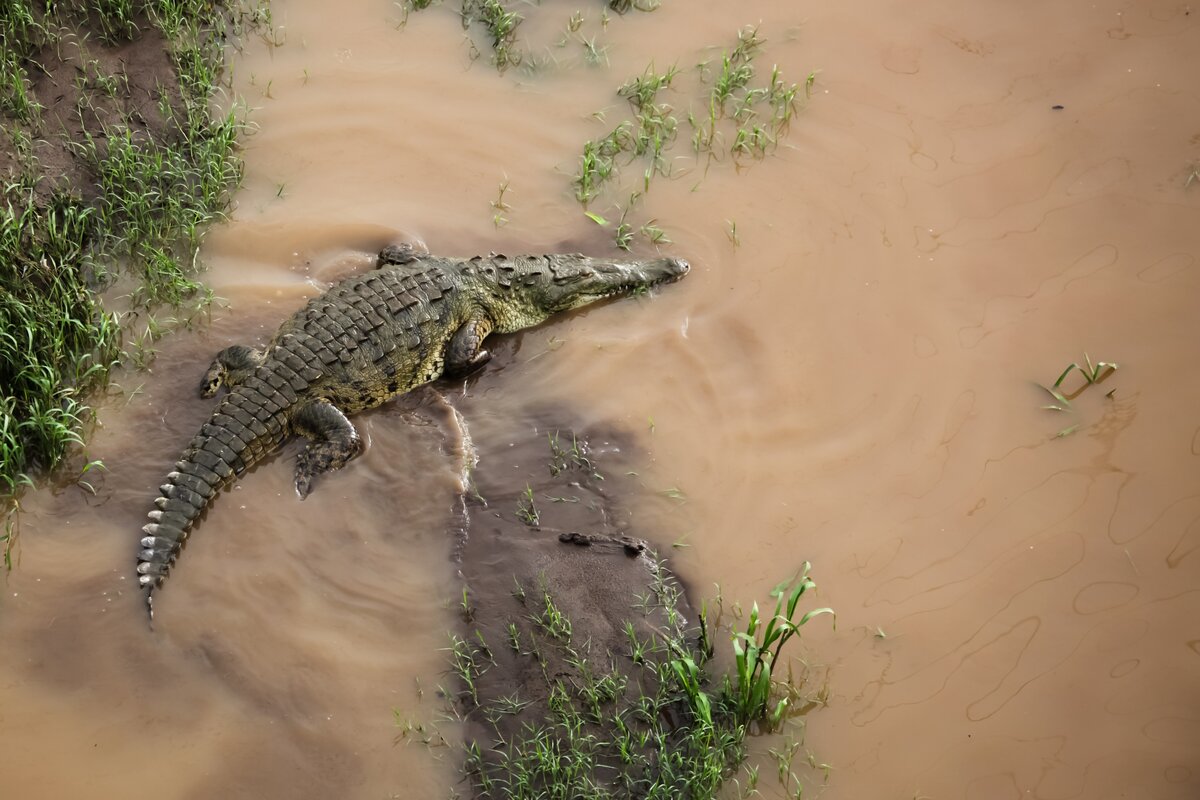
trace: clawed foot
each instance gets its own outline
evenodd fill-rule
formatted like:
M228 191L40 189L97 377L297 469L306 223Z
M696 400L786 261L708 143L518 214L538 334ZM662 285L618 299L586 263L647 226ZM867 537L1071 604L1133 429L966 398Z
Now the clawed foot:
M246 379L262 361L263 354L251 348L235 344L220 351L209 367L200 385L200 395L205 398L212 398L222 386L231 387Z
M211 398L215 396L220 388L223 384L225 371L224 367L218 362L214 362L205 375L200 385L200 396L204 398Z
M297 432L309 437L310 441L297 457L295 471L295 489L301 500L305 499L311 491L313 480L319 475L340 468L362 452L363 442L348 419L335 407L326 402L317 402L307 406L292 420Z
M447 364L442 375L446 378L454 380L466 378L480 370L491 360L492 356L490 352L486 350L479 350L472 359L464 363Z

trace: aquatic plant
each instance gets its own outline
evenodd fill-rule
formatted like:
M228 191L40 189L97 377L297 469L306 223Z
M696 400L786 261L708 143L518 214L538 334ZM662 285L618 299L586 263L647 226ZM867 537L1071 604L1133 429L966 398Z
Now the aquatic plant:
M1064 411L1071 409L1071 401L1063 392L1061 387L1071 373L1078 371L1084 377L1085 383L1075 394L1092 385L1100 382L1105 379L1119 368L1119 364L1115 362L1098 361L1093 364L1087 352L1084 352L1086 368L1081 366L1077 363L1073 362L1066 367L1051 387L1036 384L1055 399L1055 403L1042 407L1049 410Z
M773 673L783 646L816 616L835 614L831 608L825 607L810 610L795 618L798 603L806 593L816 588L808 573L811 565L806 561L795 581L780 584L771 592L776 601L775 613L765 621L760 619L757 603L752 606L745 629L734 634L733 649L736 663L735 678L726 688L726 695L734 705L736 717L745 724L755 721L764 721L770 729L779 724L787 710L790 699L786 694L772 706Z
M1086 369L1077 363L1071 363L1060 375L1053 385L1056 389L1060 388L1067 377L1074 371L1081 372L1088 386L1099 382L1119 368L1119 364L1112 362L1099 361L1093 364L1087 352L1084 352Z
M494 63L498 70L503 71L508 67L520 64L522 57L521 53L515 46L517 28L524 19L521 15L508 9L498 0L463 0L460 13L464 30L478 21L490 35Z
M727 156L736 161L743 158L761 159L775 149L800 107L799 84L786 82L777 64L763 86L753 85L758 71L754 61L766 43L754 26L739 29L735 46L723 52L716 67L711 60L697 64L695 79L699 81L685 119L691 130L690 139L694 156L711 162ZM624 205L618 204L621 220L614 229L614 241L620 249L630 249L636 230L653 244L666 240L661 227L645 222L639 227L626 218L657 176L671 177L673 159L669 156L681 126L673 105L660 100L664 92L675 89L680 72L675 65L660 73L652 63L640 74L629 79L617 89L617 95L630 103L630 118L619 121L606 135L585 142L572 183L576 199L585 206L585 212L595 220L599 217L586 209L588 204L600 197L609 183L618 180L623 169L640 162L640 183ZM817 75L813 71L806 82L806 95Z
M1052 386L1046 386L1035 383L1034 385L1050 395L1054 399L1053 403L1041 406L1041 408L1058 412L1074 412L1075 408L1071 401L1090 387L1105 380L1120 367L1116 362L1097 361L1094 364L1086 351L1083 356L1086 367L1073 362L1064 369ZM1069 398L1062 388L1064 383L1073 372L1079 372L1084 378L1084 384L1072 392ZM1077 422L1060 429L1055 433L1055 438L1064 438L1076 433L1083 424ZM1115 389L1105 394L1105 398L1112 399Z

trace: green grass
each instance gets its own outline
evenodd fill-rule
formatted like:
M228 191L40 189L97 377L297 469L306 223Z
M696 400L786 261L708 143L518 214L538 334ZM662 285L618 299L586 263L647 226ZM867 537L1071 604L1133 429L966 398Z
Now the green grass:
M0 386L5 387L0 406L0 494L10 495L31 482L27 469L55 467L73 445L80 444L83 425L88 418L87 395L104 382L109 367L118 360L120 338L116 314L105 313L84 278L91 264L88 244L96 228L95 210L68 196L56 195L46 207L35 207L29 187L6 187L5 212L0 219Z
M661 73L656 72L653 65L649 65L642 75L631 78L617 90L618 96L627 99L635 110L642 110L652 105L659 91L670 87L671 83L678 76L678 69L674 66Z
M1114 362L1099 361L1093 364L1089 355L1084 352L1086 368L1082 367L1077 363L1071 363L1060 375L1054 384L1054 388L1059 389L1068 376L1074 371L1078 371L1084 378L1086 387L1097 383L1119 368L1118 364Z
M526 14L552 13L553 9L539 9L544 4L530 0L508 0L459 0L457 11L465 30L478 30L486 34L493 64L500 72L518 66L533 73L560 66L560 60L551 47L519 47L517 34ZM581 30L587 16L582 9L574 9L565 25L565 34L553 47L560 50L573 40L581 46L586 63L593 66L608 65L608 46L599 42L600 34L588 36ZM609 0L600 17L601 32L607 31L609 20L608 7L622 14L630 10L653 11L659 6L659 0ZM440 4L434 0L394 0L399 13L398 27L404 27L412 12L424 10ZM481 46L473 42L469 45L471 60L479 57ZM513 10L519 5L524 13Z
M813 618L833 612L825 607L801 613L799 603L814 587L806 563L796 578L775 588L775 614L761 618L755 604L743 629L732 631L733 671L713 676L714 649L704 612L695 628L678 612L683 590L659 564L651 594L642 603L643 613L661 614L666 623L648 638L639 638L632 621L624 626L628 649L618 653L594 652L590 641L580 641L549 592L519 590L519 600L527 608L525 635L511 622L503 644L530 665L525 674L541 674L543 682L529 690L546 700L546 717L520 719L519 733L504 740L500 725L507 716L523 714L533 701L516 692L490 699L479 690L479 679L498 663L483 635L452 636L450 651L460 713L488 724L502 745L486 751L478 740L464 744L465 768L475 797L485 798L571 800L575 798L712 798L745 762L748 732L777 730L795 709L792 704L802 694L796 682L775 677L782 649ZM791 768L800 746L790 736L773 752L781 781L790 796L799 797L803 789ZM440 735L397 714L397 725L426 743L446 741ZM746 769L744 792L758 784L757 767ZM553 663L563 663L568 671L550 669Z
M9 50L5 49L0 52L0 110L14 117L19 121L25 123L32 123L39 117L41 108L39 104L30 97L25 73L17 64L16 56Z
M54 469L82 440L89 416L88 395L106 383L109 370L123 358L135 366L148 361L147 346L165 330L163 321L141 312L142 336L132 337L116 314L106 311L97 297L121 262L138 277L132 305L147 310L163 304L201 309L212 297L195 279L198 249L205 227L222 217L229 193L242 177L236 142L243 126L232 113L215 119L210 114L222 70L224 34L232 15L236 25L262 15L263 4L201 0L103 0L46 6L23 0L10 0L0 25L4 46L0 60L0 115L21 171L5 179L0 209L0 387L0 516L8 517L3 542L7 562L16 537L12 516L20 488L31 484L33 474ZM122 69L109 75L89 50L102 45L85 37L82 48L52 47L83 23L89 25L101 42L119 43L139 36L152 25L165 34L179 84L178 96L162 89L159 105L166 133L158 134L124 119L97 130L98 107L110 118L130 86ZM60 57L76 64L77 122L92 132L70 146L92 186L71 186L55 175L46 175L34 155L33 140L60 142L66 133L46 126L29 79L37 58Z
M588 210L588 205L601 198L609 185L619 183L624 170L636 164L640 173L626 203L617 205L621 219L613 230L616 247L628 250L639 232L651 245L670 241L654 219L640 224L628 217L639 199L649 192L655 177L671 177L677 157L671 153L683 125L673 105L661 99L667 91L676 92L687 105L686 122L695 159L705 161L763 159L777 148L779 141L787 132L801 105L800 85L787 82L776 64L763 84L758 83L757 61L766 42L754 26L738 30L736 45L722 53L718 61L698 63L692 87L679 88L681 73L675 66L660 72L651 64L640 74L629 79L617 89L617 95L629 102L630 117L620 121L605 135L584 143L572 184L575 196L594 220L604 219ZM813 72L805 86L805 98L815 76ZM598 120L607 115L596 113Z
M635 127L631 121L623 121L603 137L585 142L583 146L578 173L574 179L575 193L578 200L585 204L594 199L599 195L604 183L616 175L618 166L617 159L624 153L632 152L634 148Z
M1055 402L1040 406L1042 409L1065 413L1069 415L1078 415L1079 409L1071 402L1091 387L1106 380L1119 369L1119 364L1115 362L1098 361L1093 362L1089 354L1084 352L1084 365L1073 362L1066 367L1050 387L1035 382L1036 387L1050 395ZM1076 422L1058 430L1053 437L1059 439L1069 437L1081 429L1083 422ZM1063 387L1071 375L1077 371L1082 377L1084 382L1069 392L1065 391ZM1107 399L1112 400L1116 390L1112 389L1103 396Z
M535 503L534 492L528 484L518 501L518 506L516 512L516 517L530 527L538 527L540 520L540 515Z
M782 721L792 698L786 694L773 702L772 674L784 645L815 617L835 613L826 606L805 612L797 620L795 615L800 601L806 593L817 588L808 576L809 564L805 564L797 580L778 585L771 594L776 600L775 612L768 619L760 619L757 603L753 605L744 631L737 632L732 640L735 662L734 678L726 682L724 695L733 705L735 718L745 721L764 721L769 728L775 728Z
M595 464L588 456L588 443L584 440L580 440L575 433L571 434L570 445L566 444L559 432L555 430L554 434L546 434L552 458L548 465L551 476L556 477L562 473L574 470L583 472L596 480L604 480L604 476L598 472Z
M1098 361L1093 364L1089 354L1084 352L1086 367L1073 362L1064 369L1052 386L1048 387L1036 384L1044 391L1052 396L1055 402L1041 407L1048 410L1061 411L1069 411L1072 407L1071 401L1062 389L1064 383L1072 373L1078 372L1083 376L1084 384L1076 389L1071 396L1075 397L1085 389L1095 384L1102 382L1119 369L1119 364L1115 362Z
M140 31L135 21L138 12L132 0L91 0L88 4L90 14L99 20L104 41L114 45L133 38Z
M752 86L757 73L755 61L765 43L755 27L747 27L738 32L736 46L722 54L719 69L714 70L708 61L697 66L702 82L712 82L707 99L707 117L688 116L693 129L692 144L696 155L719 156L728 141L728 153L735 158L745 157L762 158L776 146L779 137L785 134L799 107L799 85L785 82L778 66L774 65L765 86ZM815 78L815 72L810 74L806 83L806 98Z
M25 62L41 47L53 40L53 33L43 22L42 16L29 0L5 0L7 7L0 19L0 112L11 116L21 123L32 124L39 118L40 106L31 96Z
M516 30L524 19L520 14L510 10L499 0L463 0L460 13L464 30L477 23L483 26L490 37L494 64L498 70L503 71L509 67L519 65L522 59L521 51L516 48Z
M660 92L670 88L679 71L673 66L660 73L650 64L643 73L628 80L617 90L617 94L629 102L634 118L618 123L605 137L585 142L577 173L573 180L576 198L585 205L599 196L606 182L618 176L620 167L644 157L649 163L643 168L643 190L647 190L655 174L669 175L669 166L665 153L675 139L679 123L670 104L656 102ZM618 240L622 231L618 229Z

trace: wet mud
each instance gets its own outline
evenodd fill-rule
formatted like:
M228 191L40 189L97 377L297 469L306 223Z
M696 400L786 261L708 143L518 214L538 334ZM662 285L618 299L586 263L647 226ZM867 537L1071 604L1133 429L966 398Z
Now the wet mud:
M452 402L466 424L475 459L464 507L466 523L458 560L466 593L459 606L461 647L477 660L480 672L469 689L456 680L457 702L465 723L464 738L484 755L477 763L467 758L467 778L480 798L494 796L480 789L483 774L503 780L499 755L538 730L552 726L555 685L578 693L601 677L623 687L605 698L603 715L589 723L589 733L603 740L615 738L614 717L626 714L642 696L653 693L646 662L663 658L662 636L675 622L695 635L697 622L680 577L668 572L665 534L638 523L632 500L648 491L637 472L647 461L632 432L584 426L572 408L533 405L508 417L494 415L469 391ZM633 657L630 633L642 642L660 644L654 655ZM624 767L616 759L597 768L597 774L616 775ZM678 589L663 597L664 583L673 583ZM668 621L667 602L678 617ZM555 733L558 748L570 746Z

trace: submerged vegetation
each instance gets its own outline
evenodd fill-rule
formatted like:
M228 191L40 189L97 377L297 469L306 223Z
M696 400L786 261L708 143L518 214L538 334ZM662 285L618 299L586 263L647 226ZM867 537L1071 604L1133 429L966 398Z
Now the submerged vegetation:
M1078 364L1073 362L1063 371L1053 386L1058 389L1072 372L1077 371L1082 375L1085 381L1085 386L1097 383L1104 379L1109 374L1116 371L1120 366L1115 362L1098 361L1094 365L1089 355L1084 352L1086 369Z
M162 303L202 311L210 297L193 278L204 226L221 217L230 191L241 179L236 139L243 126L234 113L212 116L221 78L225 32L269 18L264 3L235 0L95 0L61 3L8 0L0 25L0 114L6 138L0 151L0 387L0 516L6 517L5 557L13 544L15 497L34 471L54 469L81 437L90 412L87 395L105 384L109 370L124 357L145 359L144 344L163 330L146 312ZM136 313L122 314L103 308L96 295L119 280L123 271L131 274L128 303ZM146 327L132 356L123 352L123 338L137 318ZM143 48L149 65L135 71L115 48Z
M1064 369L1052 386L1036 385L1054 399L1053 403L1041 406L1045 410L1072 413L1076 411L1072 401L1090 387L1106 380L1119 369L1119 364L1115 362L1098 361L1093 363L1089 354L1084 352L1084 367L1074 361ZM1064 384L1074 371L1080 373L1084 382L1071 392L1064 391ZM1064 438L1076 432L1083 423L1075 423L1059 430L1054 438ZM1105 398L1111 400L1115 393L1115 389L1105 394Z
M1101 382L1107 378L1119 368L1119 364L1115 362L1098 361L1093 363L1089 355L1084 352L1086 368L1073 361L1066 367L1051 387L1040 387L1054 398L1056 403L1042 407L1048 410L1066 411L1071 408L1070 398L1062 391L1063 384L1072 373L1078 371L1082 376L1085 382L1071 394L1075 397L1090 386Z
M788 719L822 703L820 696L804 698L802 678L777 676L782 649L812 618L834 612L826 607L800 612L799 603L815 586L805 562L796 578L776 587L774 614L762 618L755 603L742 627L731 630L733 669L721 675L706 612L693 622L685 618L683 591L661 563L654 563L651 591L637 601L624 628L626 647L620 652L598 652L591 639L581 635L546 588L517 585L512 597L521 611L509 619L502 641L488 642L480 629L451 637L450 664L458 688L454 712L482 735L469 736L463 746L474 797L485 798L687 798L707 800L736 775L746 758L748 734L779 730ZM506 658L515 659L521 674L541 676L522 686L506 684L502 697L485 687L487 673ZM800 797L803 791L791 768L800 745L790 738L777 753L779 778L789 796ZM397 723L407 736L442 745L446 740L426 725L407 722L397 710ZM749 767L738 781L743 798L756 792L757 770ZM653 633L638 634L637 617L648 620Z
M521 15L508 9L498 0L462 0L461 17L464 29L468 29L474 24L479 24L487 31L490 37L494 64L501 70L520 63L521 57L515 46L517 28L524 19Z
M586 61L591 64L606 63L605 49L597 44L595 35L588 37L581 30L587 15L582 9L574 11L567 22L563 35L554 45L539 52L534 48L519 46L517 32L525 17L516 8L526 8L532 4L498 0L459 0L458 11L464 31L481 33L487 41L485 46L491 50L490 61L501 73L511 67L523 66L531 70L538 70L558 62L553 50L562 50L574 41L579 45ZM610 20L609 9L621 15L631 11L653 11L659 7L661 0L606 0L598 17L601 30L607 30ZM411 12L424 10L441 4L440 0L397 0L396 4L401 13L401 26L406 22ZM472 60L481 57L480 45L473 42L470 51Z
M697 63L686 118L693 158L705 162L705 168L727 157L737 162L747 158L762 159L774 150L801 106L800 84L786 82L776 64L764 84L753 85L758 72L755 61L765 43L755 26L739 30L736 45L716 58ZM584 143L573 182L576 198L584 207L588 217L605 226L608 220L587 210L588 204L600 197L609 183L618 181L622 170L638 163L640 172L635 185L619 190L629 199L616 205L620 215L613 234L616 245L629 250L635 234L634 225L628 221L629 215L649 191L655 176L673 177L671 152L682 124L674 106L659 99L662 94L677 87L682 71L675 65L659 73L651 63L641 75L632 77L618 88L617 95L629 102L630 114L603 136ZM652 244L669 241L655 219L650 219L636 228ZM810 94L816 73L810 73L804 84L804 99ZM607 115L599 113L592 115L601 120Z
M767 42L755 25L739 29L731 45L685 69L676 63L661 70L653 63L618 86L615 94L629 104L627 112L603 134L584 142L570 184L588 219L612 231L614 244L628 251L639 237L651 246L671 243L666 231L654 216L639 212L656 177L677 178L698 166L706 172L716 162L731 161L737 166L765 158L776 150L805 101L811 96L817 73L811 71L802 83L786 81L780 66L772 63L769 74L758 65ZM659 2L611 1L598 12L585 6L573 10L554 42L542 47L519 41L518 30L525 19L516 7L531 15L531 8L497 0L461 0L457 7L464 29L483 35L471 44L472 60L488 50L493 64L501 73L515 66L525 73L537 73L583 65L608 65L607 46L603 41L612 19L608 12L653 11ZM504 200L505 181L498 199L491 202L493 225L507 225L510 207ZM439 5L433 0L402 0L403 23L411 12ZM606 108L590 115L605 124L612 111ZM680 136L691 144L691 154L677 152ZM598 213L591 205L605 202L614 212ZM625 172L634 172L632 179L621 182ZM553 14L550 8L540 8L538 13ZM739 243L734 229L731 241Z

